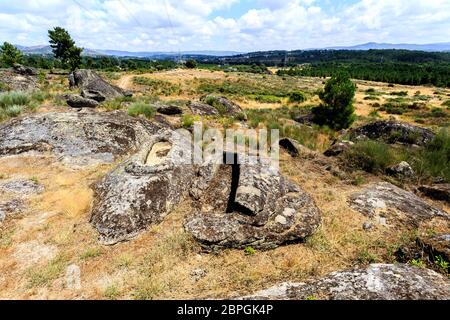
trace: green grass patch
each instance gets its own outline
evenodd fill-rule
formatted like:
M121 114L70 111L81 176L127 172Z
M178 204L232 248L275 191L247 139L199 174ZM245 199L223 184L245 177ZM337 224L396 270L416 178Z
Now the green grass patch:
M142 102L134 102L128 109L128 114L133 117L137 117L141 115L143 115L147 118L149 119L153 118L156 112L155 108L146 103Z
M180 85L174 84L168 81L167 81L140 76L133 77L133 82L138 85L146 86L151 94L159 96L163 95L165 96L169 96L177 94L181 94L182 92Z

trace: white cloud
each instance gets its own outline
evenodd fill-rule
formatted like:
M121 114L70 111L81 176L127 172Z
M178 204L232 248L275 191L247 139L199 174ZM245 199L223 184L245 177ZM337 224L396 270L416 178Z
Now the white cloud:
M244 0L41 0L0 0L0 39L26 45L47 43L47 30L55 26L63 26L69 30L80 46L107 49L160 51L159 50L220 49L245 51L275 49L292 49L353 44L372 41L425 43L450 41L450 0L361 0L353 5L340 7L334 11L327 8L323 1L305 0L257 0L254 8L234 17L223 17L220 13Z

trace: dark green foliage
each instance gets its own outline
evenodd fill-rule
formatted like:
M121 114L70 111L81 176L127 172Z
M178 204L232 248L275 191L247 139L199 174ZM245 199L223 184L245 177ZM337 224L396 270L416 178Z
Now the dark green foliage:
M360 169L372 173L382 173L388 167L395 164L398 160L395 153L389 145L374 141L368 140L366 141L361 141L357 143L351 148L344 153L344 156L348 167L356 169Z
M189 60L187 60L185 64L186 67L190 69L195 69L197 66L197 62L195 60L191 59Z
M320 125L329 127L338 130L349 128L352 125L356 118L354 113L355 109L353 105L353 101L356 90L355 84L351 81L347 75L343 74L339 74L326 82L325 89L319 95L323 103L318 107L313 108L312 110L314 117L314 122Z
M436 137L427 147L420 151L418 159L414 164L416 170L424 176L436 177L440 177L444 179L448 182L450 182L450 133L449 129L442 129L437 135Z
M153 107L146 103L140 102L136 102L131 105L128 110L128 114L131 116L136 117L140 115L144 115L145 117L150 119L151 118L155 115L156 111Z
M228 66L230 65L212 64L207 64L203 63L199 65L199 68L205 69L213 71L236 72L248 73L259 74L271 74L271 73L266 66L262 64L240 65L236 65Z
M12 67L13 65L17 63L21 63L23 57L21 52L16 47L11 44L7 42L3 42L5 43L0 47L0 66L8 67Z
M277 75L305 76L324 77L333 76L344 70L349 73L351 78L385 82L412 85L432 84L437 86L446 87L450 87L450 53L435 53L401 50L386 50L352 51L331 51L324 51L304 52L295 53L295 64L301 64L310 63L309 67L302 66L300 67L294 66L286 70L279 70Z
M74 70L80 67L82 63L81 52L82 54L83 49L76 46L68 31L60 27L56 27L52 30L49 30L48 33L50 40L50 44L53 50L53 53L56 59L59 59L64 67Z
M296 91L289 94L289 102L294 103L302 103L306 101L307 99L306 95L302 92L300 91Z
M270 95L258 95L254 96L250 96L256 101L262 103L282 103L282 100L278 97Z

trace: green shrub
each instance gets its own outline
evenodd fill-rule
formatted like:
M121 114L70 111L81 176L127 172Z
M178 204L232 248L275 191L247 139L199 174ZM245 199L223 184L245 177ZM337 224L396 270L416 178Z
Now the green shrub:
M159 95L170 96L174 94L180 94L182 90L180 86L167 81L140 76L133 77L133 82L138 85L147 86L149 90L152 95Z
M185 64L186 67L190 69L195 69L197 66L197 61L196 61L192 59L188 60L187 60Z
M450 182L450 129L442 129L436 136L434 140L423 149L420 152L418 157L414 163L415 170L421 173L422 176L438 177L444 178L448 182Z
M346 74L339 74L326 82L325 89L319 95L323 102L321 106L312 109L314 117L314 122L320 125L329 127L333 129L339 130L348 128L352 125L356 118L354 113L355 109L353 105L353 101L356 90L356 86Z
M444 102L443 101L442 106L444 106L449 107L450 109L450 100L448 100Z
M15 105L14 106L6 107L4 111L6 116L11 117L15 117L19 116L22 112L23 110L23 106Z
M182 124L183 128L187 128L185 129L191 128L193 127L196 120L194 116L190 115L184 115L182 118Z
M279 97L268 95L258 95L254 97L254 100L261 103L281 103L282 101Z
M29 95L25 93L21 92L8 92L6 93L0 93L0 108L5 108L10 107L16 105L20 106L24 106L29 104L31 100Z
M247 247L246 247L244 251L245 255L254 255L256 254L256 250L253 247L249 246Z
M358 142L344 153L344 156L349 167L360 169L372 173L381 173L388 167L394 164L397 160L396 155L388 145L374 141L368 140Z
M408 92L406 91L399 91L395 92L392 92L391 95L404 97L407 96L408 96Z
M207 104L213 107L218 111L220 115L224 115L227 113L227 109L226 106L219 102L219 98L215 96L211 95L207 96L202 100Z
M301 91L296 91L289 94L289 102L292 103L302 103L306 101L307 100L307 96Z
M39 103L43 103L46 100L50 98L51 98L52 95L48 92L44 91L35 91L31 94L31 98L34 102L35 101Z
M136 102L131 105L128 109L128 114L133 117L136 117L140 115L144 115L147 118L153 118L156 112L155 108L154 108L148 104L140 102Z

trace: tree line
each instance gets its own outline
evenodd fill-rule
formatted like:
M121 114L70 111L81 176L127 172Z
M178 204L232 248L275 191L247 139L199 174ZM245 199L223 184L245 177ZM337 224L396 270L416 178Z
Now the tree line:
M392 83L408 85L426 85L431 84L440 87L450 87L450 63L444 63L440 62L434 63L399 63L387 62L383 63L367 62L324 62L298 66L280 70L276 73L281 76L287 75L294 76L327 77L335 76L344 70L351 78L365 80Z

